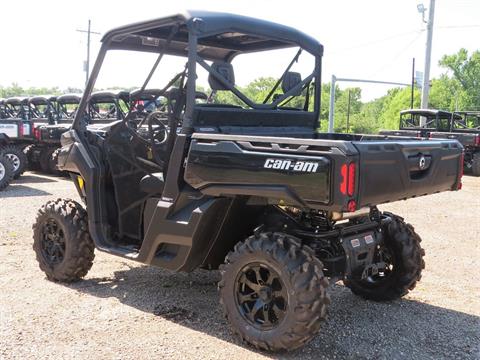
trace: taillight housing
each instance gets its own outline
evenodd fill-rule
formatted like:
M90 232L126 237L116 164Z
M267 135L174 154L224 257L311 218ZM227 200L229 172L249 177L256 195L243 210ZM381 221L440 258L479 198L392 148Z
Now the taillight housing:
M24 135L24 126L23 122L20 122L19 127L19 131L18 129L19 135L19 137L23 137Z
M342 165L340 170L341 180L339 188L341 193L346 196L354 197L355 193L356 185L356 174L357 166L355 162L350 162L352 163ZM356 210L356 203L354 199L350 199L347 204L347 211L352 212Z

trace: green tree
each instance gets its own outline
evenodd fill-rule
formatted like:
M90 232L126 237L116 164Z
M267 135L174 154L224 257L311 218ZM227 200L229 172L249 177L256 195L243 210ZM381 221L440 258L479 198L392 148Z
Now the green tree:
M443 84L448 85L447 89L454 92L450 92L450 97L454 98L456 103L460 103L459 108L468 109L480 109L480 50L476 50L469 57L467 49L461 48L456 54L448 55L444 55L439 62L439 65L448 70L444 76L443 81L449 72L453 75L453 81L449 84ZM447 94L443 94L443 96L438 96L445 101Z

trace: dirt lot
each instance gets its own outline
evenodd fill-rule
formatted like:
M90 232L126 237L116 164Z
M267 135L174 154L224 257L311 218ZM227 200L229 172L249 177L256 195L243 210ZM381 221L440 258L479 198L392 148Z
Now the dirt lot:
M186 359L228 359L271 358L271 354L254 351L233 338L219 308L216 290L217 272L198 271L190 274L177 274L149 267L97 252L94 266L84 281L69 286L47 281L38 268L32 249L31 228L37 209L48 200L60 197L76 197L72 183L63 179L28 173L0 195L0 358L111 359L177 358ZM340 284L331 289L333 301L329 311L329 318L316 338L308 346L294 353L282 354L273 357L312 359L352 358L435 359L445 358L480 359L480 284L478 280L480 227L478 219L480 212L480 178L464 177L464 190L391 204L382 208L400 214L413 224L423 239L427 265L422 281L413 292L400 301L380 304L358 298Z

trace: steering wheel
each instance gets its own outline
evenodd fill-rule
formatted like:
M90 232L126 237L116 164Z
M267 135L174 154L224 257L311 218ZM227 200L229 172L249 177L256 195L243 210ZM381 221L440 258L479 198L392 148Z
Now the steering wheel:
M166 126L165 121L169 121L165 117L165 113L162 111L154 111L147 115L145 120L148 126L148 132L149 138L151 145L157 147L163 144L167 141L168 135L167 124Z

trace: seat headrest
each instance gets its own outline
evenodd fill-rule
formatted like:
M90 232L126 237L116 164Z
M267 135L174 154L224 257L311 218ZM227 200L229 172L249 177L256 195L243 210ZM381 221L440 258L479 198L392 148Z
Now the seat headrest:
M282 81L282 90L284 94L286 93L302 82L301 75L300 73L296 72L287 72L284 77ZM300 89L294 93L293 96L297 96L301 94L301 89Z
M235 83L235 79L233 67L231 63L221 62L214 62L212 65L212 69L219 73L233 86ZM224 86L212 73L209 73L208 81L209 85L212 90L228 90L228 87Z

